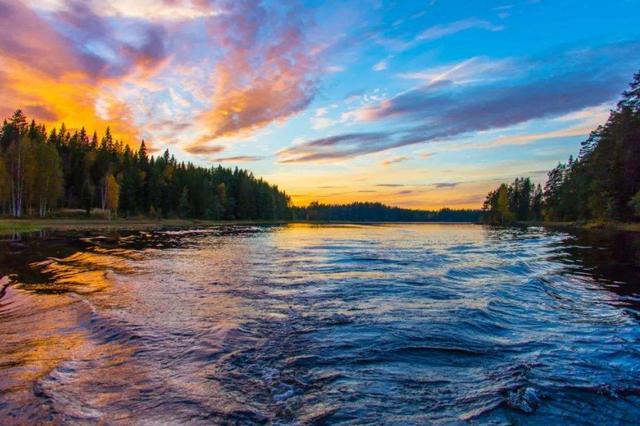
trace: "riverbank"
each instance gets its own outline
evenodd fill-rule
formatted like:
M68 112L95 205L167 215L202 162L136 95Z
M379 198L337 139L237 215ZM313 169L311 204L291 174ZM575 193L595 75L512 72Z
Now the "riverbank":
M147 218L127 219L121 218L110 220L95 217L85 218L74 217L76 218L49 218L45 219L33 218L16 219L10 218L0 218L0 235L27 232L36 232L44 230L61 231L94 230L150 230L217 226L226 225L277 225L298 223L324 225L330 224L337 225L373 225L396 224L424 223L437 224L480 224L476 222L410 222L388 221L371 221L309 220L299 219L284 221L254 220L223 220L219 221L175 219L151 219Z
M150 219L146 218L128 219L121 218L110 220L99 218L49 218L45 219L33 218L17 219L5 218L0 220L0 235L7 235L18 233L38 232L43 230L60 231L119 230L151 230L218 226L223 225L274 225L292 223L341 224L381 224L398 222L365 222L331 221L312 221L300 220L284 221L250 220L243 221L239 220L214 221L206 220L170 219ZM541 226L549 228L568 229L640 232L640 223L620 222L519 222L515 225L524 226ZM421 223L450 223L448 222L417 222Z
M29 218L25 219L0 219L0 235L27 232L36 232L44 230L61 231L96 230L154 230L168 228L181 228L202 227L239 224L252 225L284 224L288 222L282 221L261 221L257 220L243 221L218 221L171 219L115 219L111 220L91 218L85 219L74 218L44 219Z
M621 231L632 232L640 232L640 223L630 222L610 222L594 221L592 222L519 222L518 224L522 226L541 226L551 228L590 230Z

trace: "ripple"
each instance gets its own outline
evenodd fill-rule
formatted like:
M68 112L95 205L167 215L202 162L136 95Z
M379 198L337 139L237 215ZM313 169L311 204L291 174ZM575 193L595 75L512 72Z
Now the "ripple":
M237 226L121 234L31 237L17 242L1 242L0 276L0 415L17 423L177 423L292 424L337 423L357 424L490 423L631 423L640 411L640 335L638 331L640 237L572 235L536 228L513 230L467 225L391 225L379 226ZM621 238L626 251L615 250Z

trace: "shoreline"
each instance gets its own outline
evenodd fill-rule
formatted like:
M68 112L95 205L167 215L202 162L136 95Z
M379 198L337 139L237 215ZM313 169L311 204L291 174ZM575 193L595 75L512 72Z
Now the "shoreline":
M39 232L44 230L59 231L109 230L154 230L168 228L189 228L197 226L244 225L274 225L292 223L291 221L262 221L258 220L242 221L218 221L175 219L115 219L111 220L90 218L50 218L46 219L34 218L0 218L0 235L15 233Z
M102 230L159 230L168 228L179 229L198 227L212 227L230 225L275 225L298 224L368 225L401 224L461 224L492 225L479 222L399 222L377 221L320 221L298 220L216 220L162 219L147 219L143 218L127 219L122 218L110 220L98 218L48 218L44 219L36 218L0 218L0 235L8 235L16 233L24 233L46 231L79 231ZM540 226L555 229L636 232L640 232L640 223L625 222L515 222L514 226Z
M44 230L57 231L109 230L156 230L169 228L176 229L199 227L208 227L242 225L270 225L303 224L366 225L401 224L481 224L476 222L403 222L381 221L323 221L301 220L220 220L176 219L146 219L142 218L130 219L117 219L109 220L105 219L89 218L0 218L0 235L5 235L15 233L39 232Z
M515 222L519 226L540 226L555 229L566 229L586 231L610 231L633 232L640 232L640 223L636 222L620 222L608 221L604 222L600 221L584 222L544 222L537 221L533 222Z

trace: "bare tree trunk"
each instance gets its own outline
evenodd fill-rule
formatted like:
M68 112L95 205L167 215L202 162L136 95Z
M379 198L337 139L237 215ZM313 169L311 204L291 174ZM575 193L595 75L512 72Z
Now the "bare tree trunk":
M12 176L11 177L11 214L15 217L22 217L24 182L22 153L20 147L20 141L15 141L15 158L10 171Z
M47 177L44 185L42 189L41 187L40 202L40 209L39 213L40 217L44 217L46 216L48 201L47 196L48 198L49 192L50 182L50 178L48 175ZM46 171L47 173L50 171Z
M22 185L22 159L20 145L18 141L17 150L17 155L18 159L17 168L17 204L16 208L17 214L17 218L22 216L23 190Z

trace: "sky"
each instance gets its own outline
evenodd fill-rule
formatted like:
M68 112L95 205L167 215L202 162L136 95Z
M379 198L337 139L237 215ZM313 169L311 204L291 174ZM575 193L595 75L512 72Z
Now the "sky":
M291 194L294 204L372 201L410 208L478 208L489 190L517 176L530 176L537 182L544 182L547 170L579 151L580 143L597 125L603 123L635 72L640 71L640 0L456 0L336 1L180 0L0 0L0 117L9 117L16 108L44 124L101 131L108 127L133 148L143 139L155 154L168 149L179 159L205 166L245 167Z

